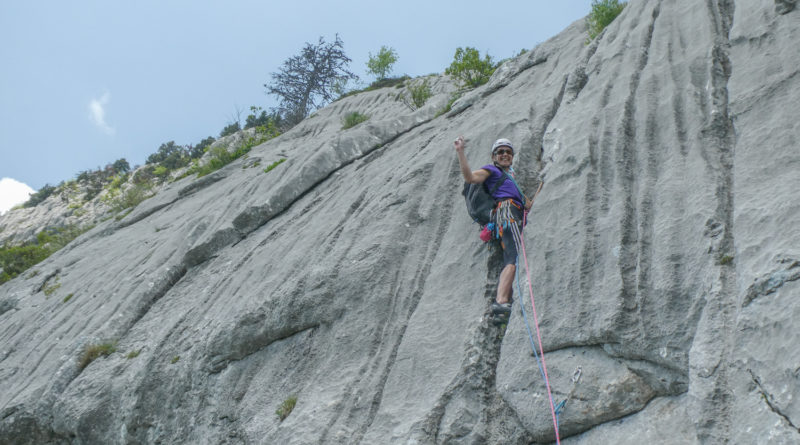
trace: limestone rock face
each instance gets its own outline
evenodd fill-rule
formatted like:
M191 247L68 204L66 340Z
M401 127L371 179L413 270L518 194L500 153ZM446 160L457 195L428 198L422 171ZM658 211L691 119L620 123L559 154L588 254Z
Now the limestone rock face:
M60 443L513 444L552 443L555 439L550 398L530 346L541 336L553 405L566 401L559 414L559 436L565 444L628 443L796 443L800 438L800 337L794 321L800 317L800 153L798 141L800 13L777 13L773 1L630 1L624 12L589 45L582 21L499 68L488 84L464 94L442 114L456 88L446 76L433 80L434 97L414 112L396 98L407 87L376 90L341 99L214 174L177 180L122 219L103 222L27 273L0 286L0 443ZM467 155L474 169L488 162L492 141L509 137L519 149L513 164L528 194L545 181L528 220L512 317L505 331L487 319L500 263L497 250L482 245L460 199L462 182L452 143L459 134L467 138ZM370 120L343 131L341 118L353 110L370 116ZM87 346L111 344L115 352L84 361ZM292 395L298 400L282 422L275 410ZM287 159L268 173L263 167Z

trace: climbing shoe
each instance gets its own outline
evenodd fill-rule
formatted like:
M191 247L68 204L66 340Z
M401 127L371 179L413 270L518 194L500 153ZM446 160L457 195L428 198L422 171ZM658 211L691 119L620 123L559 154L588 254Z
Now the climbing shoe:
M492 314L497 315L506 315L510 314L511 310L511 303L500 303L494 302L491 307Z

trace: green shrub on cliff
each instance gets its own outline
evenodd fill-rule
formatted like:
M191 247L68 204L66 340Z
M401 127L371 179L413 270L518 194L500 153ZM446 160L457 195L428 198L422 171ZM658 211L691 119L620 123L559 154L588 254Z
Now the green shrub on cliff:
M153 196L152 185L149 183L139 183L134 185L123 192L118 196L110 200L109 203L111 209L114 213L118 213L124 210L134 208L143 201Z
M61 228L44 230L37 235L36 240L16 245L3 245L0 249L0 284L10 280L42 261L80 235L91 227L66 226Z
M344 116L342 120L342 125L343 123L342 129L348 129L356 125L369 119L369 116L356 111L348 113Z
M35 193L31 194L28 201L21 205L27 208L34 207L45 200L52 194L56 191L56 187L47 184L44 186Z
M296 405L297 401L297 395L292 395L285 399L281 404L276 410L276 414L281 422L286 419L293 410Z
M627 2L620 3L618 0L593 0L590 13L586 19L589 37L590 40L594 39L609 24L622 12Z
M85 349L79 360L78 365L79 369L82 370L92 362L101 356L107 356L116 351L116 342L106 342L108 343L92 344L86 345Z
M483 59L480 58L480 54L478 50L470 47L464 48L458 47L455 53L454 59L450 66L445 70L445 73L452 76L457 80L461 82L463 87L474 88L486 83L494 72L497 65L493 63L491 56L487 53Z
M191 168L187 171L187 175L197 173L198 177L202 177L219 169L248 153L254 147L268 140L280 135L280 131L275 124L275 120L269 120L266 125L256 126L254 136L248 138L232 152L226 147L222 146L217 146L210 149L211 156L204 165L198 165Z
M423 82L408 86L409 96L401 95L400 98L412 111L416 110L422 107L429 98L433 96L428 80L426 77Z

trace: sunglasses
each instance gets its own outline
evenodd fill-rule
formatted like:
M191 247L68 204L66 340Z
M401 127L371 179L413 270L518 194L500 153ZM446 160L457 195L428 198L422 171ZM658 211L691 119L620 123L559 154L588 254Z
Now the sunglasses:
M496 155L503 155L505 154L513 156L513 151L508 149L500 149L495 152Z

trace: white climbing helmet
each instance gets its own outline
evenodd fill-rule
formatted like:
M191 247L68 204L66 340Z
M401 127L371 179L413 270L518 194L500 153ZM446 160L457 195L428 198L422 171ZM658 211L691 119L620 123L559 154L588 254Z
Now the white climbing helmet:
M506 146L510 148L512 151L512 155L514 152L514 148L510 140L504 138L500 138L495 141L492 147L491 155L495 155L497 149L502 146Z

